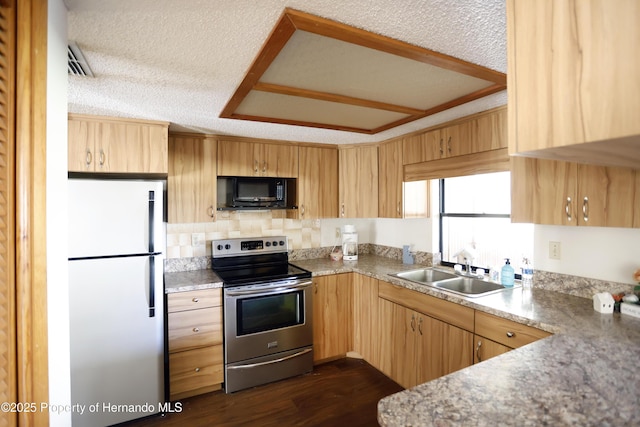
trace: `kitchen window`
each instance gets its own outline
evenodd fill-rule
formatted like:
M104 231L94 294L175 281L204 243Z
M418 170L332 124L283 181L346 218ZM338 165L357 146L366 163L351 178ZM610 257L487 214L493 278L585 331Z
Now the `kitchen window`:
M444 265L464 264L464 258L454 256L464 248L472 248L476 255L472 263L474 267L484 268L487 272L492 267L501 268L509 257L515 270L519 274L523 256L531 259L533 252L533 224L512 224L510 218L511 207L510 186L510 171L476 175L439 179L440 195L439 230L439 246Z

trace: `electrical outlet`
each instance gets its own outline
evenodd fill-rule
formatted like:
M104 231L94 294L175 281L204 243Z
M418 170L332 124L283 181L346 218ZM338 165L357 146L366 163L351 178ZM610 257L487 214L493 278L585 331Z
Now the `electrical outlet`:
M549 244L549 257L550 259L559 260L561 259L561 246L560 242L556 242L550 241Z
M341 231L339 227L336 227L335 232L335 236L336 238L340 238L341 236Z

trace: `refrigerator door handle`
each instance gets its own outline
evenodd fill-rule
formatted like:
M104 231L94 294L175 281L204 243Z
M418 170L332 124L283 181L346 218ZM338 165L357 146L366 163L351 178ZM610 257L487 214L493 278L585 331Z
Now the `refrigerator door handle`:
M155 317L155 255L150 255L149 258L150 263L149 264L150 271L149 272L149 318Z
M149 231L149 252L151 253L155 252L154 232L155 228L154 210L155 208L154 191L149 191L148 210L148 217L149 221L148 223Z

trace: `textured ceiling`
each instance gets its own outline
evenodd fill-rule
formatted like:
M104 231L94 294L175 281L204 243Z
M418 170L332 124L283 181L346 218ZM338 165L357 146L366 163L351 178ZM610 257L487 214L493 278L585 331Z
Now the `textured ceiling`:
M350 0L346 2L331 0L250 0L65 0L68 8L68 37L79 45L96 78L69 76L69 112L140 118L171 122L171 129L262 138L329 143L351 143L380 141L480 111L506 104L506 92L501 92L374 135L296 126L223 119L218 117L244 76L286 6L443 53L502 72L506 72L506 28L504 0L446 1L424 0Z

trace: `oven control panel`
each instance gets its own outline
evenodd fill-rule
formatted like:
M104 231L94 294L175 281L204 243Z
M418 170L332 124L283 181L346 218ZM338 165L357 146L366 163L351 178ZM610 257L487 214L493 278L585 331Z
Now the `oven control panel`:
M273 237L253 238L241 238L212 240L212 253L214 258L230 256L247 255L265 253L280 253L288 251L288 242L286 236L271 236Z

